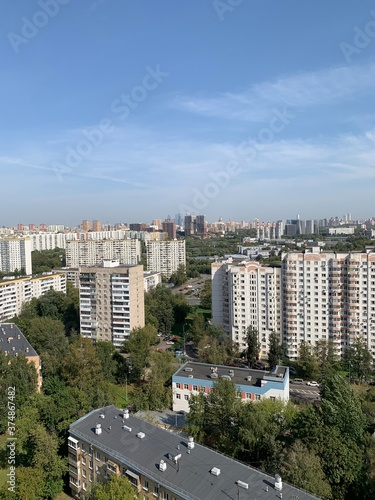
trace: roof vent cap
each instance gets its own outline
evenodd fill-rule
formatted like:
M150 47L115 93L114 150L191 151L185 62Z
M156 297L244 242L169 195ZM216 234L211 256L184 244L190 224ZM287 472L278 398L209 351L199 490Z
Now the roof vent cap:
M138 438L140 439L144 439L145 435L145 433L141 432L140 431L137 435Z
M101 424L99 423L97 423L95 427L95 433L96 435L100 435L102 432Z
M236 484L240 487L246 489L250 488L249 487L248 483L238 480L237 479Z
M194 448L195 447L194 438L191 436L189 436L188 439L188 449L190 450Z
M215 467L213 467L210 471L210 473L216 476L219 476L221 472L221 470L219 468Z
M160 460L159 469L161 471L165 471L167 467L167 465L165 461L164 460Z
M282 484L282 480L280 476L280 475L277 474L275 477L275 489L279 491L281 491L283 486Z

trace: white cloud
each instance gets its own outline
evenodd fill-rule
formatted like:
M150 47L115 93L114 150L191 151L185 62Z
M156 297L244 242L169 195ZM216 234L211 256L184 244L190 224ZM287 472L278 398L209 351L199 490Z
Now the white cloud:
M281 77L273 81L266 81L253 85L247 90L236 93L224 93L214 97L201 97L183 96L175 97L172 101L172 106L199 115L254 122L261 122L267 118L273 106L284 104L298 108L323 105L336 102L373 91L375 83L375 64L359 66L349 66L333 68Z

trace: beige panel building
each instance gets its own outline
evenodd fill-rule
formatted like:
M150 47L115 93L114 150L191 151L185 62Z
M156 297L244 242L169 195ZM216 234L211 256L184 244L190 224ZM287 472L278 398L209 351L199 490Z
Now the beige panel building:
M136 327L141 327L145 326L144 305L144 287L143 266L139 265L132 266L120 265L118 261L103 261L102 265L89 267L81 267L80 272L80 331L82 336L90 338L94 341L109 341L119 348L128 338L132 329Z

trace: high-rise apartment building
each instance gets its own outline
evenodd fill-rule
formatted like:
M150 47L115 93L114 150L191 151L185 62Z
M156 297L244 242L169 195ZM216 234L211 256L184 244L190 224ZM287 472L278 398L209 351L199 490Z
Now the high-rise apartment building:
M166 219L162 224L162 228L163 232L167 233L168 237L168 238L173 240L176 239L176 223L170 219Z
M161 272L165 277L169 279L173 272L177 270L180 265L186 265L185 240L167 240L165 241L146 241L147 259L147 269L150 271Z
M342 356L347 348L360 338L375 358L375 251L343 253L325 252L318 247L313 247L303 252L289 252L282 255L282 268L264 267L254 262L238 262L225 261L212 264L212 307L214 323L223 326L230 338L242 348L246 348L245 335L247 326L252 325L258 330L262 359L267 357L269 332L274 331L278 333L285 347L289 359L297 359L301 342L315 347L320 340L331 341L336 355Z
M305 342L313 346L320 340L332 341L337 355L342 355L347 347L358 338L362 339L374 357L375 355L375 252L362 253L358 252L346 253L320 252L320 248L313 248L304 252L291 252L284 255L282 261L283 325L283 336L289 358L296 359L301 342Z
M125 239L121 240L98 240L76 241L68 241L66 245L66 263L67 267L71 267L88 266L100 264L104 260L118 260L120 264L135 265L140 262L141 254L141 242L137 239Z
M117 347L121 347L128 338L132 329L138 327L143 327L145 323L144 310L144 289L143 266L139 265L129 266L121 265L116 261L104 261L101 265L89 267L81 267L80 272L80 332L82 336L90 338L94 341L110 341Z
M242 351L247 347L246 336L246 330L250 325L258 330L261 350L260 357L266 359L269 346L269 335L273 331L279 334L281 339L281 273L280 268L262 266L258 262L250 261L234 261L230 259L212 263L212 315L214 324L222 326L232 341L236 343Z
M92 231L97 232L101 231L102 230L102 226L101 221L97 220L94 220L92 224Z
M5 273L23 269L26 275L32 275L31 246L31 242L29 238L4 238L0 240L0 271Z
M87 232L90 231L91 227L90 221L88 220L83 220L80 227L83 232Z
M185 215L185 236L198 235L204 236L207 232L207 223L204 215L199 215L195 216L189 215Z

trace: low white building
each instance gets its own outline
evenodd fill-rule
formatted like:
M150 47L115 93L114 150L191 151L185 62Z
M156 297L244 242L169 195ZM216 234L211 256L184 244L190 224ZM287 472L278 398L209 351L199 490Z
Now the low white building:
M236 385L238 396L243 402L254 401L260 400L266 398L277 400L276 399L287 402L289 399L289 368L284 366L277 366L273 372L252 369L213 365L202 363L186 362L172 377L173 405L173 411L182 411L189 412L189 402L192 395L197 395L201 392L208 395L219 379L225 379L232 380Z

